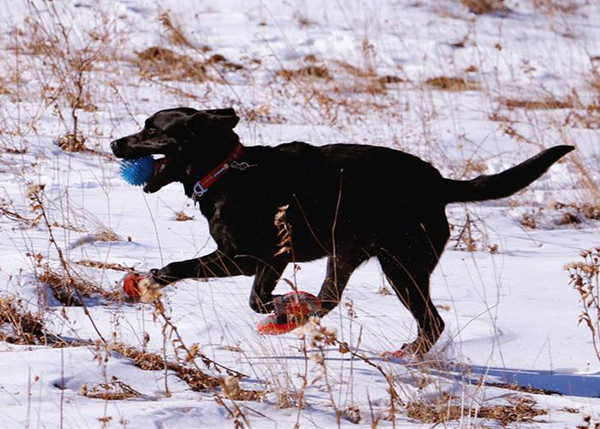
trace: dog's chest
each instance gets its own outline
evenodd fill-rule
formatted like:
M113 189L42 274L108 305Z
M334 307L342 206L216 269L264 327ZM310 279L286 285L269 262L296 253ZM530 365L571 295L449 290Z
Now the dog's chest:
M237 251L239 246L239 241L240 227L243 227L242 220L243 212L239 210L236 204L229 200L224 198L214 200L209 204L201 204L201 210L203 214L207 219L209 224L210 234L222 251Z

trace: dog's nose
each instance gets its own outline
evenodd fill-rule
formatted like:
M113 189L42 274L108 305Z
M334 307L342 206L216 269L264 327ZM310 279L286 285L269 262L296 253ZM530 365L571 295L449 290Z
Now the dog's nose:
M125 148L124 139L122 138L118 139L111 142L110 145L112 151L115 156L123 156L123 152Z

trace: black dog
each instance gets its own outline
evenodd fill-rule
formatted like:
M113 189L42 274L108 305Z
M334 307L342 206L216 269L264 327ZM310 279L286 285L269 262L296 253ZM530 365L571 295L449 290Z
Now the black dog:
M157 161L153 178L144 187L145 192L151 193L174 181L182 182L187 196L195 199L209 222L211 234L219 249L203 257L169 264L161 269L151 271L155 281L163 285L187 278L223 277L237 275L255 275L249 304L255 312L266 313L274 311L272 293L287 264L327 257L327 273L319 294L323 316L336 306L353 271L370 257L377 257L386 276L401 301L418 321L418 339L412 343L403 345L403 350L424 353L436 342L444 328L444 323L430 299L430 275L438 262L449 236L449 227L444 210L447 203L489 200L506 197L520 190L541 176L551 165L574 148L570 146L553 147L502 173L463 181L444 179L433 166L412 155L387 148L350 144L336 144L317 147L301 142L286 143L275 147L242 147L233 129L239 120L232 108L200 111L189 108L161 110L148 118L141 132L113 141L110 146L117 158L135 158L152 154L164 154L164 158ZM279 208L287 205L286 220L292 228L291 252L280 252L280 239L273 219Z

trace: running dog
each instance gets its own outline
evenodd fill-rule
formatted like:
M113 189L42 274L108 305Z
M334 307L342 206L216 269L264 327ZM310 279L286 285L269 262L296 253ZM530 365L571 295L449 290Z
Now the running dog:
M286 266L294 262L306 262L327 257L327 271L318 296L322 306L317 315L323 316L336 307L353 271L368 259L375 257L401 302L418 322L418 339L403 346L401 350L425 354L438 339L444 328L444 323L430 297L430 276L441 256L450 234L444 207L449 203L482 201L507 197L522 189L541 176L554 163L575 148L571 146L555 146L502 173L461 181L446 179L430 164L410 154L388 148L354 144L333 144L316 147L302 141L277 145L244 147L233 130L239 120L233 108L199 111L191 108L174 108L160 111L148 118L141 132L112 141L111 148L116 158L136 158L148 155L163 155L155 163L153 176L142 189L152 194L171 182L182 182L186 196L195 200L210 226L210 233L219 249L202 257L172 263L151 271L152 280L161 286L188 278L228 277L238 275L255 276L250 297L250 308L259 313L275 312L277 298L272 293ZM291 236L283 252L273 217L285 206L285 220L291 227Z

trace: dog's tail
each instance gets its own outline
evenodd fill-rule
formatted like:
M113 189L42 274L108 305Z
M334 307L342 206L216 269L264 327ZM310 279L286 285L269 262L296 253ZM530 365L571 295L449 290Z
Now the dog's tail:
M444 179L444 197L447 202L472 202L503 198L511 195L522 189L543 175L548 169L553 164L562 157L573 150L573 146L562 145L553 147L542 152L518 165L498 174L488 176L484 175L468 181L460 181L448 179Z

